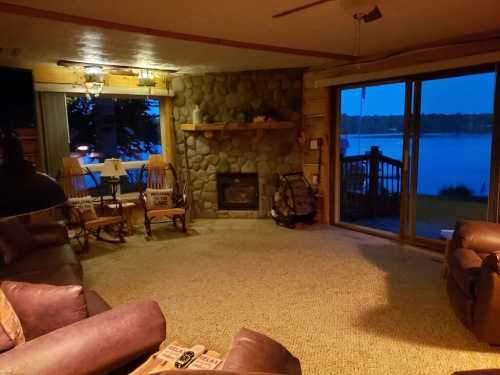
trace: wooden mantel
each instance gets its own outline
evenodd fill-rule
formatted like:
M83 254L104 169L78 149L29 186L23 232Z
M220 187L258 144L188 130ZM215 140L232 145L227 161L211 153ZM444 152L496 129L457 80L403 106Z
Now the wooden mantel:
M257 131L257 136L260 137L265 130L272 130L293 129L297 127L295 123L287 121L271 121L267 122L239 123L222 123L200 124L181 124L181 130L187 132L203 132L206 138L212 138L215 131L221 132L230 131Z

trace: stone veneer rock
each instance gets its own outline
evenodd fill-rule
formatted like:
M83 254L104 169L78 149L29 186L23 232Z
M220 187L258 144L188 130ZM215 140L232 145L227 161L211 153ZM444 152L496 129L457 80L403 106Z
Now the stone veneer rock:
M171 86L175 93L174 104L174 120L176 132L177 154L177 165L181 179L186 176L185 150L186 146L192 184L194 213L196 217L217 217L217 190L216 177L217 173L240 172L246 173L257 172L259 176L260 207L257 213L259 217L268 216L274 192L274 174L301 170L302 161L300 148L297 139L297 130L289 129L266 131L260 139L255 131L215 132L213 139L206 138L203 133L184 132L180 130L180 124L191 122L194 106L199 104L204 120L211 122L239 122L255 114L268 113L280 120L294 121L300 126L301 116L302 88L302 70L293 69L268 71L210 74L199 76L184 75L173 78Z

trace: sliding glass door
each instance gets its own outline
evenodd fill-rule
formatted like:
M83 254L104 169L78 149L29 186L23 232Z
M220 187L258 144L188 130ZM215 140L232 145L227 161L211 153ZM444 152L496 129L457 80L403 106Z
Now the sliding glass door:
M493 120L496 78L494 70L483 69L466 73L412 77L405 81L340 88L339 101L337 163L337 221L344 224L398 235L410 241L429 240L437 245L436 240L442 239L443 230L453 229L457 221L462 219L487 220L489 203L498 204L498 198L490 190L492 172L498 165L492 165L492 154L494 134L500 134L500 129L495 130Z
M440 239L442 229L453 229L457 220L466 219L487 220L487 215L491 165L495 72L487 73L473 74L421 81L420 110L415 148L415 155L417 159L416 180L414 199L414 232L416 237Z
M341 221L395 233L400 232L400 213L402 178L403 139L405 102L405 82L342 89L340 104L341 113L340 134L340 195L341 206L340 215Z

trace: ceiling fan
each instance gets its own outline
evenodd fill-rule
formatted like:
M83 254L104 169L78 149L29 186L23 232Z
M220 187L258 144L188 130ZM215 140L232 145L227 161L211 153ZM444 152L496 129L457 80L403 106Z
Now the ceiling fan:
M354 12L353 16L356 20L360 21L364 21L366 23L375 21L381 18L382 14L380 10L373 0L335 0L340 2L341 7L347 10L351 10ZM284 11L273 15L272 18L278 18L282 17L314 7L334 0L317 0L310 3Z

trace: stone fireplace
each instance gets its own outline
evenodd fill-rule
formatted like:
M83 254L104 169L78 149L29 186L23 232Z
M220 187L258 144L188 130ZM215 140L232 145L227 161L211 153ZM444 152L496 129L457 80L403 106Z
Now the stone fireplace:
M217 173L217 180L218 206L219 210L259 210L259 192L258 173Z
M193 213L195 217L209 218L222 217L268 217L272 206L272 199L275 189L273 176L277 173L285 173L302 170L302 156L300 144L298 140L298 128L301 121L302 85L302 70L276 70L272 71L209 74L198 76L186 75L175 77L171 86L175 94L173 111L176 134L177 152L176 161L180 178L190 175L193 198ZM267 130L260 132L253 130L223 131L215 131L209 136L202 131L183 131L180 125L192 122L191 115L195 105L199 105L204 123L240 123L250 113L268 112L276 119L295 123L297 128L293 129L288 128ZM258 194L250 193L249 187L236 184L227 191L222 193L219 178L228 174L251 175L253 180L252 185ZM220 199L222 194L231 195L225 203ZM254 198L251 205L247 202L240 202L251 196Z

